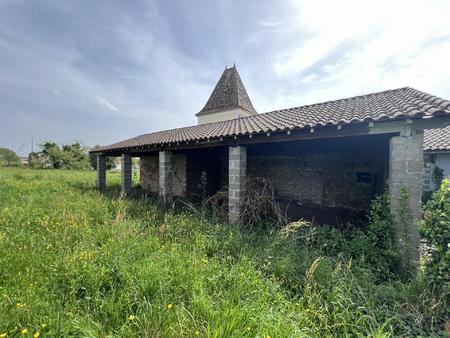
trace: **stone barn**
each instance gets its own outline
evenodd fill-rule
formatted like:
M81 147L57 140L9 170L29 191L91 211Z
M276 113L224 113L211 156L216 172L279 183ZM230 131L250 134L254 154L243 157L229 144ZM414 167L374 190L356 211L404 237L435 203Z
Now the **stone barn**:
M169 203L176 197L190 198L197 193L202 174L207 176L207 188L210 195L227 186L229 199L229 221L233 224L239 223L246 192L246 179L248 175L266 178L274 186L278 202L294 218L302 217L328 223L365 211L373 197L388 186L391 199L391 210L395 220L399 221L399 194L404 187L408 193L410 209L415 222L421 217L421 202L424 173L424 130L445 127L450 121L450 102L409 87L257 114L235 66L224 71L203 109L197 113L198 125L140 135L96 150L98 161L97 183L100 190L105 188L105 156L121 156L122 191L125 195L131 189L131 157L140 157L140 181L142 188L159 194L162 201ZM413 254L409 259L415 263L418 259L419 236L417 223L409 225L408 234Z

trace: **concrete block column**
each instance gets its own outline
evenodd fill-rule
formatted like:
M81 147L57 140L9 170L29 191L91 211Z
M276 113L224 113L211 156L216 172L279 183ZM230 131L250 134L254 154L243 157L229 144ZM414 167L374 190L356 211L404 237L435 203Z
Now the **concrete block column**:
M397 229L396 228L401 251L403 264L406 269L416 269L418 266L420 255L419 247L420 243L419 226L419 222L421 218L423 179L424 166L423 163L423 132L412 130L410 135L404 136L395 136L390 139L389 186L391 210ZM407 199L402 198L402 192L406 193Z
M132 159L130 154L122 154L121 159L121 191L122 195L128 194L131 189L132 185Z
M173 184L172 180L173 172L173 163L172 158L173 156L171 151L160 151L159 154L159 195L164 204L170 204L173 199L173 188L172 184Z
M244 201L246 196L247 149L242 146L237 146L235 147L229 147L229 222L232 224L236 224L240 222L242 214Z
M104 191L106 187L106 169L105 156L98 154L97 157L97 179L96 183L97 185L97 189L101 191Z

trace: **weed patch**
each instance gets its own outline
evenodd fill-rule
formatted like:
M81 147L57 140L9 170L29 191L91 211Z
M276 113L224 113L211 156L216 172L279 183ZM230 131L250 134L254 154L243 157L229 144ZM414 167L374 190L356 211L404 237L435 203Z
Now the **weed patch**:
M365 230L352 249L347 235L317 228L248 230L230 226L183 208L163 211L151 197L119 199L119 174L108 174L109 190L102 195L94 187L95 173L87 171L68 171L3 169L0 173L0 332L8 336L33 335L37 332L46 337L97 336L122 337L235 337L370 336L385 337L394 336L443 335L444 310L447 305L442 300L440 291L421 278L402 280L387 273L391 268L388 255L377 258L378 254L388 252L392 247L363 249L367 244L381 236L389 236L384 224ZM357 257L363 251L365 258Z

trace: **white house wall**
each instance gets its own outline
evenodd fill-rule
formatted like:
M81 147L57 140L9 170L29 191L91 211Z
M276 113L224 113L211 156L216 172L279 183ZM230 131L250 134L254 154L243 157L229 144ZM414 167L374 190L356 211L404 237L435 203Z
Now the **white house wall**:
M444 174L446 177L450 177L450 153L446 153L444 154L436 154L435 157L435 165L444 170Z

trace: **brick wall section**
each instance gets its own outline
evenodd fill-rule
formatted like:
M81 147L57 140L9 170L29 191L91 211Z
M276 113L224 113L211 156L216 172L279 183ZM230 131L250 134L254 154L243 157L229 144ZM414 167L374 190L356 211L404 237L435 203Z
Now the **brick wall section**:
M106 170L105 157L100 155L97 155L97 186L98 190L102 191L105 190L106 186Z
M245 199L246 193L247 152L247 148L241 146L229 147L229 220L231 224L237 224L240 219L242 209L242 205Z
M419 261L419 250L420 238L418 228L418 223L421 217L423 178L423 133L416 133L413 131L411 136L395 136L390 139L389 184L389 188L391 200L391 212L397 225L397 233L399 241L403 251L402 257L405 266L411 265L417 268ZM401 221L400 194L402 187L408 188L409 206L412 218L412 221L405 230ZM408 233L405 237L405 231Z
M122 154L121 159L121 192L122 194L126 194L131 190L132 182L132 162L131 155L127 154Z
M146 156L141 156L140 163L140 184L143 189L155 193L159 193L159 155L148 155ZM172 190L173 196L177 196L184 197L186 194L186 156L182 154L176 154L172 154L172 167L173 171L172 178Z

